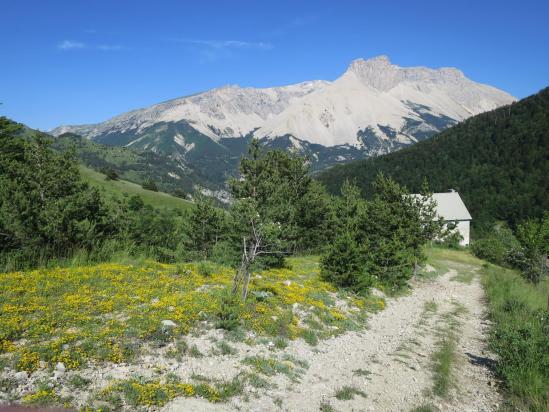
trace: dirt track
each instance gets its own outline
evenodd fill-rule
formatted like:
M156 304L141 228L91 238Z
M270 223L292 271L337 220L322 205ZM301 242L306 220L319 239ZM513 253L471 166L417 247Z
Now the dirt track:
M387 308L371 317L368 329L359 333L352 332L320 343L315 349L300 340L293 343L284 351L310 364L298 383L291 382L282 376L272 378L277 388L257 394L247 400L237 399L228 404L218 405L195 399L176 399L165 407L166 411L195 411L226 410L262 411L282 410L295 411L318 411L321 405L329 405L337 411L409 411L421 405L429 404L443 411L496 411L500 402L489 367L493 360L486 348L487 325L484 312L483 291L473 267L447 262L451 270L436 279L415 282L412 292L406 296L387 300ZM452 382L448 395L441 397L433 394L432 353L437 350L442 335L451 323L458 338L455 366L452 372ZM350 400L337 400L334 394L344 386L352 386L366 395L356 395ZM457 271L471 275L465 281L456 279Z

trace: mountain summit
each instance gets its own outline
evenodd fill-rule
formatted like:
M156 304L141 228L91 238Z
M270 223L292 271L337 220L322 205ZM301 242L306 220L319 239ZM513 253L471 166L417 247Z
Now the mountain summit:
M463 72L455 68L448 68L432 69L424 67L419 67L403 68L392 64L387 56L383 55L366 60L362 59L354 60L350 65L347 72L356 75L361 82L380 91L388 91L403 82L419 82L444 83L452 82L455 83L460 83L466 80Z
M310 156L315 166L319 168L335 163L389 152L424 139L466 118L515 101L512 96L493 87L472 81L456 68L400 67L391 63L387 56L378 56L367 60L361 59L354 60L342 76L334 81L315 80L281 87L265 88L242 87L231 85L172 100L117 116L103 123L78 126L61 126L51 132L56 135L71 132L99 142L167 153L182 161L201 161L213 151L217 154L230 152L233 157L251 136L261 139L268 146L295 149Z
M400 67L391 63L387 56L379 56L368 60L358 59L352 62L346 72L338 79L303 97L280 114L266 122L254 135L261 137L271 137L290 135L306 141L326 146L350 145L364 150L370 154L383 153L399 146L416 142L468 117L510 103L515 100L511 95L492 87L474 82L466 78L462 72L454 68L433 69L424 67Z

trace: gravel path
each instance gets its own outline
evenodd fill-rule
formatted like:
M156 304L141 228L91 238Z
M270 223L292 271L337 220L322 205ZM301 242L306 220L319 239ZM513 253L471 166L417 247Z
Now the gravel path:
M298 382L292 382L282 374L270 379L277 387L271 391L258 392L247 400L237 399L228 404L210 404L199 399L177 399L165 406L164 411L220 411L232 410L255 411L319 411L322 405L331 407L337 411L410 411L419 406L429 404L443 411L496 411L500 402L489 367L494 362L486 347L487 322L484 313L483 290L476 275L469 283L455 279L456 271L452 268L448 273L433 280L416 282L410 295L387 300L387 308L371 317L366 331L348 333L319 343L318 347L312 347L299 340L291 343L285 352L305 361L310 365ZM441 398L433 395L432 355L436 350L443 329L448 327L449 319L455 319L455 333L459 337L452 383L448 396ZM348 400L337 400L335 394L346 385L363 392Z

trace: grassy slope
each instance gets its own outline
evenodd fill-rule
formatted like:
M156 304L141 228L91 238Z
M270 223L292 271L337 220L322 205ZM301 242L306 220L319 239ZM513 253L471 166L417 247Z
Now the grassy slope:
M106 180L104 175L84 166L80 166L80 171L82 175L83 179L107 194L111 196L128 195L137 195L141 197L145 203L158 208L174 208L184 210L190 209L192 202L172 196L162 192L156 192L144 189L139 185L124 180L110 181Z

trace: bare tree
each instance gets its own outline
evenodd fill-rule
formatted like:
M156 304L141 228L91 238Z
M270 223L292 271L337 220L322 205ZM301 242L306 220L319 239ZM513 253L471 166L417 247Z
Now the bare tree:
M285 243L282 238L282 228L280 224L261 217L255 206L255 202L250 199L244 199L234 206L234 214L237 218L242 232L242 251L240 267L237 271L233 280L233 286L232 290L233 294L238 293L239 289L242 288L241 297L245 300L248 293L252 267L259 257L266 255L284 254L289 253L285 249Z

